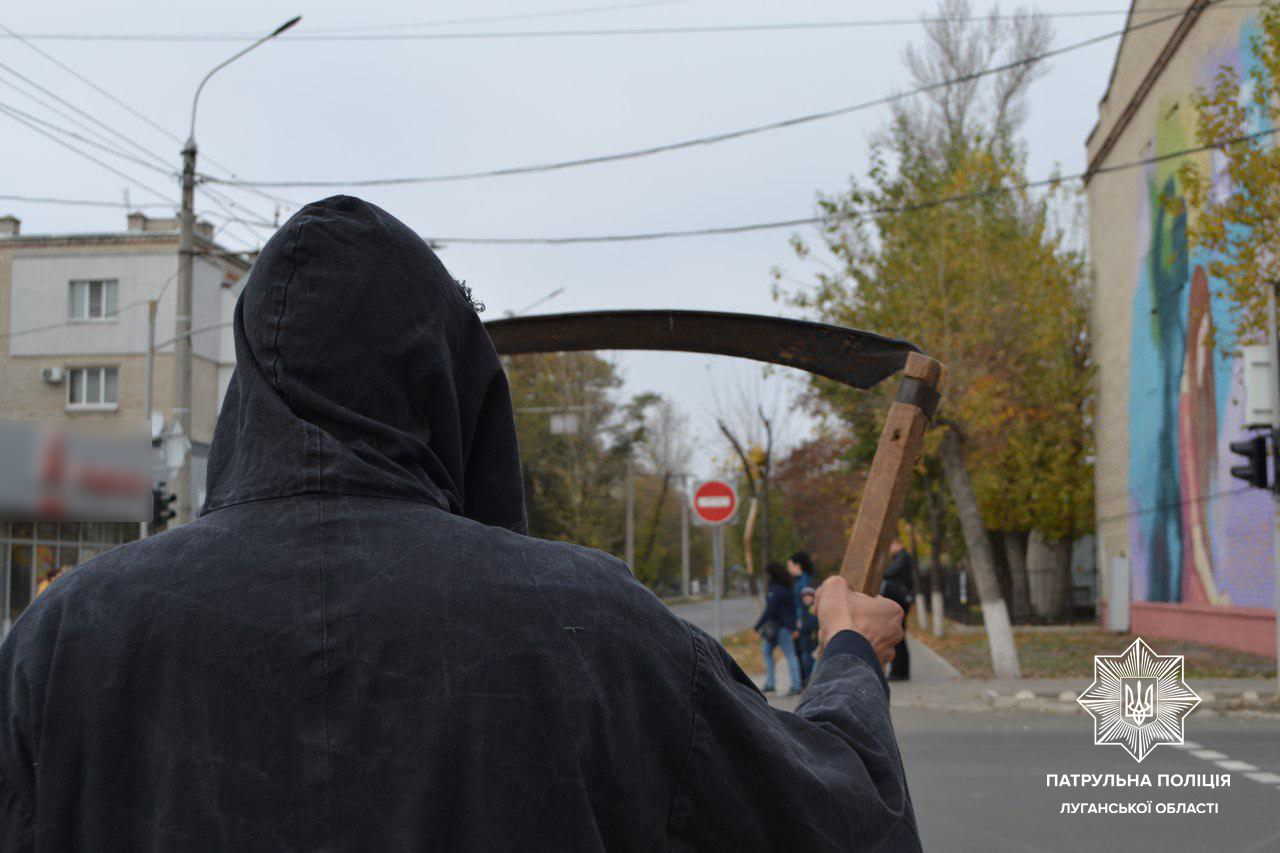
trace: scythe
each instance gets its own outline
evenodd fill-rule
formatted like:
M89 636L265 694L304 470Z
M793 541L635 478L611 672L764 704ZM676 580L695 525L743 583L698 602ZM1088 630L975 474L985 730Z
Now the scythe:
M873 595L878 593L889 545L892 541L927 423L935 410L947 369L909 343L850 328L788 318L725 312L661 310L623 310L567 313L497 319L484 323L500 355L591 350L633 350L678 351L733 356L797 368L861 389L871 388L898 371L903 372L896 400L891 404L866 482L859 509L841 565L841 573L852 589Z

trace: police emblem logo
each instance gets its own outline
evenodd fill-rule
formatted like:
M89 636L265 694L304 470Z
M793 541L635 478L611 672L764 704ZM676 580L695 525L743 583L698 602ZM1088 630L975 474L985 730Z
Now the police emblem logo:
M1139 637L1120 656L1095 655L1094 681L1077 701L1094 719L1095 745L1120 745L1139 763L1159 744L1182 744L1184 719L1200 701L1199 696L1185 684L1183 655L1159 656Z
M1141 726L1155 719L1155 711L1157 698L1156 689L1157 682L1155 678L1145 677L1121 678L1123 705L1123 718L1135 726Z

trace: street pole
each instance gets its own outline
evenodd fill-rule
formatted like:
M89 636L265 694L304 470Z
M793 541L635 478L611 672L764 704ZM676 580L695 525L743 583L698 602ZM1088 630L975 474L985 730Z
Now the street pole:
M713 528L713 571L714 619L715 635L717 640L722 642L723 638L721 622L721 604L724 569L724 525L718 525Z
M683 498L681 502L681 563L682 595L689 596L691 584L690 573L689 522L689 515L690 511L688 489L688 477L682 477L682 486Z
M634 502L633 471L631 459L628 455L626 471L625 488L625 561L627 565L634 573L635 569L634 556Z
M196 154L196 144L193 136L188 138L182 151L183 160L179 247L179 271L176 298L172 417L189 439L192 435L191 413L192 345L191 335L192 321L194 234L194 197ZM178 497L175 523L184 524L192 519L191 468L189 454L182 462L176 473L175 493Z
M194 439L191 420L192 344L193 265L195 250L195 234L194 193L196 178L196 154L195 127L199 97L208 80L218 71L265 42L278 36L298 23L302 16L296 16L236 53L209 71L200 82L193 97L188 137L182 150L182 181L179 246L179 272L177 284L173 370L173 390L172 417L189 441ZM178 498L175 521L178 525L186 523L193 518L193 502L190 453L188 453L177 468L175 491Z
M146 428L150 437L154 406L154 368L157 304L157 299L148 300L148 341L146 367L145 419L147 423ZM149 525L148 521L142 521L140 528L140 538L146 538L149 534Z

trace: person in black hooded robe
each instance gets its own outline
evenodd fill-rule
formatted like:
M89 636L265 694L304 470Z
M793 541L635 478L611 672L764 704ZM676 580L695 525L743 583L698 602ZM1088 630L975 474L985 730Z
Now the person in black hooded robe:
M919 843L880 668L897 639L897 606L828 584L819 593L826 654L797 713L775 711L716 641L671 613L617 560L596 550L528 538L511 402L499 359L467 295L421 239L387 213L358 199L337 196L302 208L271 238L254 267L234 314L237 364L210 447L207 500L192 524L112 550L65 574L27 609L0 648L0 850L385 850L918 849Z

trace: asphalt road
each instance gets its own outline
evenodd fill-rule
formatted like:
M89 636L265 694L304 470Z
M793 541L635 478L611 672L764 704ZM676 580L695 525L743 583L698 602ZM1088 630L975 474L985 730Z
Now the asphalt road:
M1159 773L1225 773L1212 756L1197 758L1192 750L1160 745L1139 765L1118 746L1094 746L1090 717L998 711L983 714L895 708L894 718L925 850L947 851L1104 851L1178 853L1185 851L1280 851L1280 787L1275 783L1261 783L1233 771L1230 788L1129 787L1048 787L1047 773L1148 774L1154 783ZM1186 723L1186 739L1223 755L1218 760L1246 762L1260 772L1280 773L1280 721L1191 716ZM1219 814L1142 815L1060 814L1062 803L1146 802L1218 803Z
M738 596L721 600L721 624L723 633L727 635L752 626L759 616L761 605L755 598L748 596ZM675 613L713 636L715 624L715 605L713 600L677 604L671 608Z

